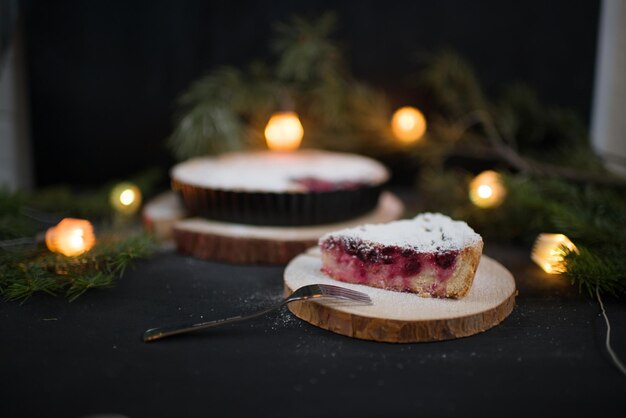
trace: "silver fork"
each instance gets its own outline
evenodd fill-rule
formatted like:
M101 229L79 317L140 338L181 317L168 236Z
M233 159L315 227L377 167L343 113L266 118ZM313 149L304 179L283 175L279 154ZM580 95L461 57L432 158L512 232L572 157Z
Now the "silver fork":
M313 284L301 287L296 290L278 304L257 312L247 315L243 315L222 319L205 322L168 327L153 328L145 331L143 335L144 342L148 342L175 335L192 332L246 320L261 316L291 302L312 299L329 298L366 304L373 303L367 294L337 286L321 284Z

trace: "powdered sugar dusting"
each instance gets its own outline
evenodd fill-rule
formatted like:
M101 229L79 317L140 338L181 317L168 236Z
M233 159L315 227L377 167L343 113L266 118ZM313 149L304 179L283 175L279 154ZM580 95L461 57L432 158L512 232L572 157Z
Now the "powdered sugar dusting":
M346 154L315 150L304 150L291 153L261 152L229 153L216 158L195 158L177 165L171 171L172 178L180 182L194 186L229 190L282 192L287 191L305 191L305 187L295 180L305 178L335 183L350 182L375 185L386 181L389 175L387 170L383 165L372 159L352 154Z
M411 249L417 252L442 252L459 250L483 240L475 231L464 222L453 220L447 216L437 213L423 213L411 220L401 220L385 224L365 225L329 233L320 238L320 243L330 237L338 238L342 237L355 239L366 245L373 244Z

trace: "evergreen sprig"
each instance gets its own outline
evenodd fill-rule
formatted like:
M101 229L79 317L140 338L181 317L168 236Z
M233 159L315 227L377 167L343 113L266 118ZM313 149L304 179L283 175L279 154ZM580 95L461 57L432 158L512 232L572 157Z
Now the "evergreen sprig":
M22 237L32 237L39 231L55 224L65 217L73 217L102 220L108 222L116 214L109 202L110 193L116 182L112 182L92 190L76 190L66 185L56 185L28 192L24 191L11 192L7 189L0 188L0 240L4 240ZM144 199L154 195L158 184L162 180L163 172L159 168L153 168L141 172L126 179L139 187Z
M55 296L62 293L72 302L89 289L112 287L116 281L135 260L151 255L155 247L153 239L144 234L124 238L114 235L98 237L98 244L88 252L75 257L68 257L50 252L40 244L10 249L4 248L0 249L0 296L9 301L24 301L36 293L42 292Z
M626 196L623 191L625 182L605 171L591 150L588 137L581 121L569 110L544 105L530 88L517 84L508 87L499 99L492 101L486 96L471 65L450 51L433 56L419 78L422 87L433 99L430 132L425 148L434 148L430 153L414 153L414 158L422 158L423 167L417 184L424 210L437 210L465 220L487 238L519 241L528 244L541 232L556 232L565 234L574 241L578 251L563 250L566 273L572 282L591 295L596 291L618 295L626 293ZM478 208L468 200L468 187L473 174L445 164L454 155L477 159L500 168L507 193L506 199L500 207Z
M261 64L253 64L247 72L231 67L222 68L194 83L179 100L180 111L179 120L173 133L168 140L168 145L178 159L182 159L209 154L215 154L240 149L258 142L258 129L251 129L258 126L258 120L269 114L276 100L275 93L277 89L274 81L270 80L265 66Z
M68 257L48 251L41 241L45 230L65 217L86 217L104 226L110 223L111 209L108 198L111 187L105 186L99 190L77 194L66 187L56 187L29 193L0 190L0 297L9 301L24 301L37 292L52 295L64 294L71 302L89 289L112 287L115 282L135 260L149 256L154 250L155 244L152 238L144 234L130 235L108 228L98 233L97 243L90 251L75 257ZM132 179L145 193L150 193L151 188L161 175L157 172L150 170Z
M305 128L303 146L344 151L356 151L364 154L379 155L399 147L392 139L388 124L391 112L388 101L383 93L359 81L351 74L341 49L332 37L336 24L336 16L329 12L313 22L297 17L276 25L270 45L277 58L273 64L254 63L246 70L229 67L220 68L191 85L180 98L176 127L168 140L168 145L178 160L263 145L263 131L271 113L281 110L296 110Z
M420 211L439 211L466 221L487 239L495 241L513 241L529 246L540 232L562 233L568 236L578 248L578 252L566 251L564 257L567 275L573 283L592 295L597 286L600 292L618 295L626 293L626 197L618 190L589 185L584 187L556 179L546 179L501 173L508 194L501 206L489 208L478 208L470 202L468 194L469 183L473 175L467 172L450 170L440 171L423 171L419 181Z
M577 248L578 252L570 251L564 251L564 259L567 269L567 274L569 278L583 290L586 290L590 296L594 295L596 288L602 293L609 293L615 296L626 294L626 247L616 248L611 243L607 243L601 247L588 247L580 245Z

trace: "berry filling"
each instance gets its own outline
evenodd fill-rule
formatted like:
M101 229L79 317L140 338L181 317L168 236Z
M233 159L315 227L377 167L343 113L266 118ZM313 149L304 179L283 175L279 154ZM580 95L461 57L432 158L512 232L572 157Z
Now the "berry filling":
M355 190L365 185L365 183L354 181L330 181L312 177L302 177L300 178L296 178L290 179L295 183L304 187L307 191L314 192L326 192L340 190Z
M323 272L340 281L367 285L391 290L411 292L426 291L433 296L445 296L445 283L453 274L459 250L447 250L429 253L419 252L411 248L392 246L385 246L348 237L330 237L322 242L321 248L326 260ZM422 273L434 279L427 289L416 289L415 278Z

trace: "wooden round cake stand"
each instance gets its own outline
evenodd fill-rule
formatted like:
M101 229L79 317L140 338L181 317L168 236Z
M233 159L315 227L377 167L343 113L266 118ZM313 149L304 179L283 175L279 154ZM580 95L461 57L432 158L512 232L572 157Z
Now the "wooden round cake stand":
M512 312L517 292L512 274L500 264L487 256L482 256L472 287L467 295L461 299L422 298L414 294L389 291L365 286L338 282L320 272L321 263L320 253L317 247L297 257L287 266L284 276L285 295L302 286L316 283L333 284L367 293L373 301L372 306L345 302L317 301L294 302L288 305L290 310L298 317L318 327L351 337L376 341L400 343L422 342L453 339L473 335L493 327L502 321Z
M317 245L318 238L328 232L369 223L384 223L399 219L403 215L404 207L401 201L393 194L386 192L381 195L377 208L373 211L363 216L339 223L313 226L280 227L237 224L198 218L183 219L173 225L173 237L179 251L202 259L248 264L285 264L308 248Z
M185 218L186 214L179 197L174 191L169 191L159 195L147 202L142 211L142 219L145 229L156 237L157 241L168 241L172 239L172 232L174 224L178 221Z

